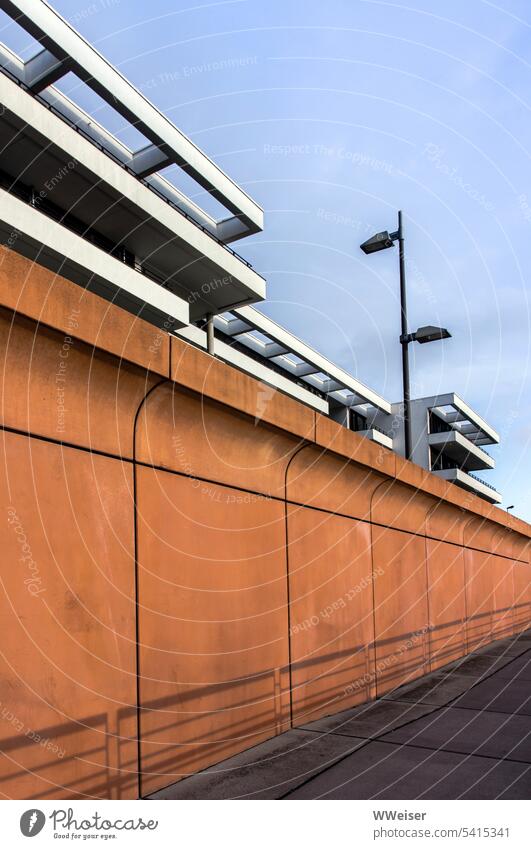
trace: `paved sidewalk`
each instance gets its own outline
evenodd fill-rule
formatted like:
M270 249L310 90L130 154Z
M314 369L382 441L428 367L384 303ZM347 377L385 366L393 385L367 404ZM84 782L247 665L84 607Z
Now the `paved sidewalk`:
M504 639L372 702L294 729L152 795L151 799L319 799L529 799L531 792L531 630L517 637Z

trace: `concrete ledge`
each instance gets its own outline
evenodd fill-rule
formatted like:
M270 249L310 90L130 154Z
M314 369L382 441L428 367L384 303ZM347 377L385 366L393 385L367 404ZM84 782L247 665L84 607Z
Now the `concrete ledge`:
M0 189L0 231L6 240L15 232L17 251L96 293L157 326L184 326L189 323L189 308L187 302L168 291L61 225L12 195Z

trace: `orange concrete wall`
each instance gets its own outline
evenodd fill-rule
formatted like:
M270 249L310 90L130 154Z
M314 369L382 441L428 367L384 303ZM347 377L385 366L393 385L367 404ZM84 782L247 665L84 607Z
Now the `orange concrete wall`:
M531 626L531 528L292 400L10 252L0 249L0 348L3 354L0 405L2 529L0 684L0 793L13 798L131 798L151 792L298 724L367 701L494 640Z

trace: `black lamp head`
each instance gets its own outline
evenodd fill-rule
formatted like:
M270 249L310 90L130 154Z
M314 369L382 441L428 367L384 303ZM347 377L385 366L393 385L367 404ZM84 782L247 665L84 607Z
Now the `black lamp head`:
M379 232L360 245L361 250L366 254L370 254L376 252L389 248L393 246L393 240L387 231Z
M451 338L451 334L447 329L433 326L425 326L420 328L413 334L414 340L422 344L442 339Z

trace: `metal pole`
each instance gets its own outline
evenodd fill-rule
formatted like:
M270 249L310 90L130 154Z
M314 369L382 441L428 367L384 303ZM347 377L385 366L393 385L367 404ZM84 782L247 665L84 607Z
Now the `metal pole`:
M214 339L215 341L214 332L214 323L212 314L208 314L206 317L206 323L207 345L207 352L212 355L214 355Z
M405 454L406 459L411 459L411 432L410 409L410 386L409 363L408 347L409 343L407 339L408 331L406 287L404 244L404 238L402 220L402 211L398 211L398 218L399 269L400 273L400 290L401 324L402 363L403 383L404 422Z

